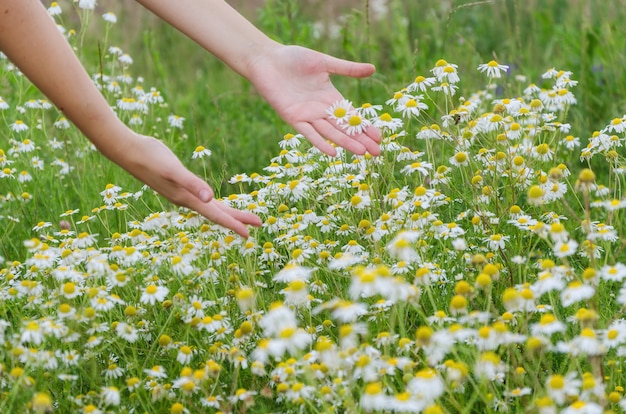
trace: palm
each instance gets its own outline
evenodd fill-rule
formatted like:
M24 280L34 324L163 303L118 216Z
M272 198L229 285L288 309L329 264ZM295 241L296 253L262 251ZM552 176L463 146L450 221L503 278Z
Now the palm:
M378 145L380 134L375 128L370 128L363 134L348 136L339 126L327 119L326 110L334 103L343 98L339 91L331 84L329 75L333 73L355 77L363 77L371 75L374 70L373 66L340 60L312 50L295 46L284 46L256 62L250 80L264 98L276 111L281 117L322 151L333 156L336 150L325 140L327 139L354 153L363 154L367 151L376 156L380 152Z

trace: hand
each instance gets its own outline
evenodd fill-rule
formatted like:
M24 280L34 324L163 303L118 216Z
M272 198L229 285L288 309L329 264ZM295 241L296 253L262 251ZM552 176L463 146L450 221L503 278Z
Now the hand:
M366 151L373 155L380 155L379 143L381 138L380 130L371 126L364 133L353 136L346 135L342 127L329 119L326 112L328 108L343 97L330 81L329 74L336 74L360 78L369 76L376 70L372 64L350 62L302 47L281 45L263 54L251 64L249 79L263 97L276 111L281 117L324 153L332 156L336 155L336 150L326 139L356 154L363 155Z
M262 223L259 217L251 213L242 211L232 208L213 198L213 192L209 185L197 176L185 168L180 161L165 144L154 138L133 133L133 139L128 140L129 144L124 151L115 158L118 163L131 174L176 205L192 209L217 224L232 230L246 239L250 236L246 225L260 226Z

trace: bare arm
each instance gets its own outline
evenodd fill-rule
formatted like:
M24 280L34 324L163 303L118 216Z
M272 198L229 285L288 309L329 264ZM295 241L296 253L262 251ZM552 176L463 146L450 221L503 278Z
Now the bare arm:
M115 160L117 154L123 146L121 134L127 128L115 115L109 105L95 86L64 37L39 1L33 0L0 0L0 48L17 67L88 137L104 155Z
M103 154L172 202L195 210L216 223L233 230L244 237L248 237L247 223L258 226L262 223L256 215L233 209L212 198L214 193L205 182L186 169L172 152L161 141L135 133L119 120L94 84L69 45L39 0L0 0L0 48L8 57L94 144Z
M142 5L189 37L205 49L223 61L239 74L249 79L254 60L282 46L269 38L223 0L136 0Z
M330 73L360 78L369 76L376 70L372 64L350 62L302 47L282 45L270 39L231 7L224 0L136 0L141 4L178 29L250 81L283 119L325 153L334 156L336 152L326 139L357 154L368 152L374 155L379 155L380 131L371 127L364 133L349 137L342 128L327 119L326 109L343 97L330 82Z

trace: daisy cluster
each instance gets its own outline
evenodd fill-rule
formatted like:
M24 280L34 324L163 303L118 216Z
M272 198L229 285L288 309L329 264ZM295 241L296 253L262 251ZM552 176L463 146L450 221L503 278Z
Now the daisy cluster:
M572 72L550 69L534 85L505 74L508 68L493 61L477 68L488 77L486 89L460 96L458 66L443 60L381 104L337 102L327 112L351 134L360 126L375 125L384 132L380 157L350 155L338 148L338 157L331 158L311 147L301 135L285 134L279 152L261 172L235 174L229 181L243 190L222 199L225 203L261 215L264 224L246 241L186 210L162 210L140 215L138 205L155 196L147 191L130 192L113 183L101 185L101 205L85 216L73 209L33 226L24 260L4 259L0 264L0 401L11 412L247 412L480 412L599 413L626 409L622 369L626 348L626 323L620 314L626 302L623 207L625 118L617 118L590 137L584 148L565 121L568 108L576 102ZM35 154L57 154L49 143L58 127L48 122L43 99L32 113L27 105L0 99L12 140L0 152L1 188L9 188L0 205L3 220L18 222L21 169L36 178L47 171L27 167ZM112 73L93 78L119 112L132 125L162 132L182 126L181 116L158 122L165 103L151 100L157 89L140 93L129 75ZM211 155L207 147L196 147L189 159ZM123 226L107 220L111 214L123 217ZM512 94L507 98L496 94L499 85ZM91 230L97 222L109 224L98 233ZM109 48L112 60L125 55Z

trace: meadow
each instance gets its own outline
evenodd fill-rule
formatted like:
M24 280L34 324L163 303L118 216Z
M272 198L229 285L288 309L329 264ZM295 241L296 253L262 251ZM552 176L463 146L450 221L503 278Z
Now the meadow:
M111 106L133 129L163 139L189 168L207 180L226 204L258 214L264 222L247 241L184 209L173 206L100 155L86 139L5 58L0 59L0 283L0 407L8 412L153 412L182 413L211 412L382 412L471 413L477 412L598 413L625 411L623 363L626 352L626 267L625 178L626 100L625 9L621 1L382 1L300 2L288 0L231 2L272 38L378 66L371 79L333 79L348 101L329 108L329 115L354 126L372 123L383 131L381 156L356 156L341 150L335 159L322 154L283 123L247 82L178 33L130 2L100 2L95 10L81 8L79 2L45 3Z

